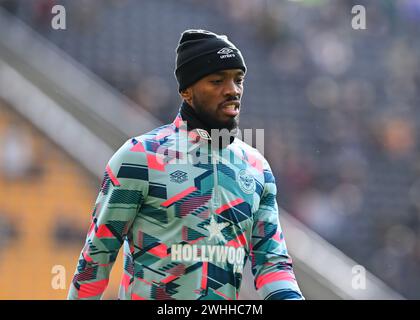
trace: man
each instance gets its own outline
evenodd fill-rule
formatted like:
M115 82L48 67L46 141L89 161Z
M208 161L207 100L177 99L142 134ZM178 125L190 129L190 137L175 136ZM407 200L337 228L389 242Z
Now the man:
M295 278L278 217L275 180L268 163L260 153L236 137L246 67L241 53L227 38L204 30L187 30L182 34L178 47L175 73L183 103L174 122L127 141L109 161L92 216L92 221L69 293L69 299L100 299L107 285L110 271L120 248L124 243L124 271L119 294L120 299L237 299L241 283L243 267L247 259L251 260L256 289L263 299L303 299ZM224 129L225 134L214 136L214 129Z

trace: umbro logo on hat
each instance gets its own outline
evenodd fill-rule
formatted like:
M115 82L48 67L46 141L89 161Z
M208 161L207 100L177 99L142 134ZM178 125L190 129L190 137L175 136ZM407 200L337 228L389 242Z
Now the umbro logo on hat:
M234 50L230 48L226 47L221 49L217 52L219 54L221 59L229 58L234 57L235 57Z

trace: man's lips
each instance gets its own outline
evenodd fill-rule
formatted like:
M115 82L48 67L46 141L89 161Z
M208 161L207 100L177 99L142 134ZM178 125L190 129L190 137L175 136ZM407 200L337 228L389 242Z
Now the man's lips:
M240 102L236 100L234 101L228 101L221 104L220 107L225 115L234 117L238 115L239 113L240 106Z

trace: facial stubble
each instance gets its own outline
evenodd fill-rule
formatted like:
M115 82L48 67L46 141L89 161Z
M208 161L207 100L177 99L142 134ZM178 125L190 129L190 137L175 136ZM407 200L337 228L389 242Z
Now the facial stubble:
M230 131L237 129L239 122L239 116L233 117L228 120L224 122L218 120L213 112L209 111L199 99L193 94L192 101L193 107L199 119L207 128L212 129L226 129Z

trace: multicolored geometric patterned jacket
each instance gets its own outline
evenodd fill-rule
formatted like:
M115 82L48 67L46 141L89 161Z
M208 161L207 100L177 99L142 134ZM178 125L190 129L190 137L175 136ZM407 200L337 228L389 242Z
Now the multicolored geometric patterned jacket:
M258 151L237 138L225 148L215 150L208 141L210 137L206 131L198 129L188 131L179 113L174 122L127 141L113 156L106 167L104 179L93 211L91 224L68 295L68 299L100 299L108 284L110 272L121 246L124 245L124 270L119 293L119 299L211 299L237 299L241 284L243 268L247 259L251 260L256 289L263 299L303 299L296 281L279 221L275 180L268 163Z

